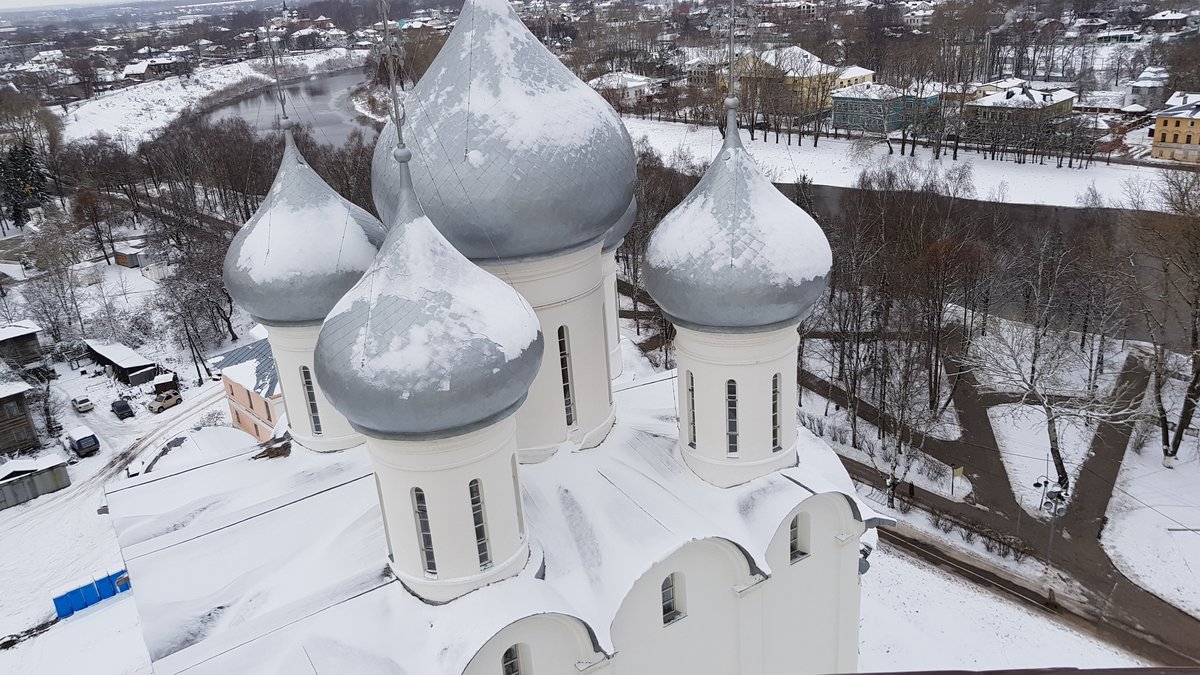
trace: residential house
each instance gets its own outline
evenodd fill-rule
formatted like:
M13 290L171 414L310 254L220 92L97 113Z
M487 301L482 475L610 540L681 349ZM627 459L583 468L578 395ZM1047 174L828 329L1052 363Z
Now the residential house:
M992 125L1015 121L1021 123L1044 123L1069 116L1073 109L1076 93L1066 89L1047 91L1036 90L1026 85L1000 91L966 103L964 107L964 111L970 122L976 125Z
M1195 164L1200 163L1200 123L1200 99L1195 102L1182 104L1160 111L1155 115L1154 136L1152 141L1151 156L1160 159L1166 159Z
M875 71L858 66L852 66L843 70L838 77L835 83L835 89L840 89L862 83L873 82Z
M17 369L32 365L38 364L42 361L43 353L38 336L42 329L35 322L28 320L22 320L0 327L0 360L12 368Z
M795 114L810 113L827 109L831 104L829 96L844 69L823 62L819 57L797 46L747 53L737 60L735 67L742 89L742 97L750 101L758 101L760 105L770 105L779 107L780 111Z
M632 104L649 98L659 90L665 80L619 71L605 74L593 79L588 82L589 86L601 93L612 103Z
M833 102L831 120L835 130L876 134L888 133L913 124L920 115L936 106L939 93L931 86L903 89L882 83L866 82L833 91L831 98Z
M1164 10L1146 17L1142 21L1143 27L1160 33L1167 32L1171 32L1181 30L1187 26L1188 14L1168 10Z
M1124 93L1123 106L1137 104L1153 109L1158 107L1165 98L1165 90L1169 74L1166 68L1161 66L1151 66L1144 69L1136 79L1128 82L1124 85Z
M255 437L261 443L270 439L279 420L285 411L282 391L269 343L265 338L228 352L213 360L214 367L220 370L233 425Z
M0 382L0 454L9 454L36 448L40 446L40 441L34 427L26 397L26 393L32 389L30 385L19 379ZM7 377L12 377L12 373L5 373Z

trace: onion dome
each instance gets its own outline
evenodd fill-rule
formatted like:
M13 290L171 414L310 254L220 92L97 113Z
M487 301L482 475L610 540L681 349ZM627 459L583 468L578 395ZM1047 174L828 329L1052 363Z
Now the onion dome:
M430 67L407 97L404 137L416 156L411 170L416 190L431 221L453 245L471 260L513 260L542 257L567 252L596 242L624 215L633 195L636 161L630 138L618 115L599 94L578 79L529 32L506 0L467 0L451 34ZM376 206L384 222L391 222L398 179L391 153L397 143L391 121L376 146L371 183Z
M760 171L747 149L743 148L736 125L736 99L728 99L725 141L721 149L693 191L661 221L651 237L644 259L643 275L648 292L673 322L695 329L713 331L745 331L765 329L803 319L823 292L833 257L827 239L814 219L780 192Z
M353 286L370 264L384 238L383 226L371 214L342 197L307 164L296 147L291 132L285 130L286 143L280 166L269 192L255 213L235 236L225 258L224 281L230 295L259 322L269 325L299 325L320 323L342 295Z
M625 212L617 222L606 233L602 249L605 253L611 251L619 247L625 236L631 228L636 218L637 210L637 205L636 198L630 200L630 202Z
M357 431L376 438L420 439L453 436L488 425L515 412L524 399L542 361L543 341L533 309L515 289L467 260L434 227L418 202L407 165L412 152L402 147L395 151L398 181L395 218L377 258L356 285L341 300L326 319L317 343L314 364L319 382L327 398Z

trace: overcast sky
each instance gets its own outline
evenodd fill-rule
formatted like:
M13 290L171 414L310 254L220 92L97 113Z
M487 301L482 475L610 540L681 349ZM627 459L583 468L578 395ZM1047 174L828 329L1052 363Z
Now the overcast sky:
M145 0L23 0L0 0L0 14L5 10L19 9L26 10L41 8L57 8L90 5L125 5L134 4ZM210 0L197 0L197 2L204 2Z

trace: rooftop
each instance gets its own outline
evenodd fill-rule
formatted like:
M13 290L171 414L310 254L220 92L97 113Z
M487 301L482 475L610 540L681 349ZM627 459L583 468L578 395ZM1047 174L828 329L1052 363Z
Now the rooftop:
M135 596L156 673L273 673L298 669L306 659L359 673L459 673L483 643L510 622L536 613L557 612L586 621L601 649L612 650L610 624L627 590L650 567L688 541L713 537L735 541L766 575L766 546L796 503L825 491L854 495L850 480L829 446L800 428L800 465L728 490L712 487L692 475L677 454L673 372L619 385L614 397L619 422L601 446L585 452L561 452L544 463L521 467L523 498L534 558L520 574L439 606L421 602L385 571L386 548L371 465L364 447L329 456L295 451L287 458L253 460L250 451L202 466L182 468L168 475L151 474L109 485L107 499L129 572L136 578ZM853 497L845 496L864 520L874 526L875 515Z

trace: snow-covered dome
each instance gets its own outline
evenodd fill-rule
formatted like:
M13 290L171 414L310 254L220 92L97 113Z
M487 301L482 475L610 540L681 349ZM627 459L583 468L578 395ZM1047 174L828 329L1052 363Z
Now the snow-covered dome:
M632 196L637 163L629 136L616 112L597 93L577 78L529 32L506 0L468 0L442 50L406 99L405 139L414 154L412 177L428 216L446 238L471 260L522 259L552 255L595 243L624 215ZM397 166L391 155L397 143L391 121L375 147L371 182L377 210L386 223L396 208Z
M395 219L377 258L356 285L340 301L327 318L318 339L314 360L317 377L326 397L357 431L378 438L431 438L455 435L487 425L512 414L524 399L540 365L544 346L537 319L531 307L515 289L467 260L438 232L422 209L414 191L407 161L411 153L402 147L396 151L397 183Z
M606 233L602 249L606 252L610 251L618 247L631 228L636 218L637 210L637 205L636 198L630 200L630 202L625 212L617 222Z
M233 299L261 323L270 325L311 324L321 322L343 294L354 285L373 260L385 234L381 223L369 213L342 197L307 164L296 147L290 131L285 131L286 144L280 166L270 190L258 209L235 236L227 253L224 266L225 285Z
M812 217L777 190L761 172L742 144L736 126L736 98L728 101L725 142L694 190L662 220L653 233L645 255L643 272L647 291L673 322L703 330L755 330L795 321L805 316L823 291L833 258L825 235Z

